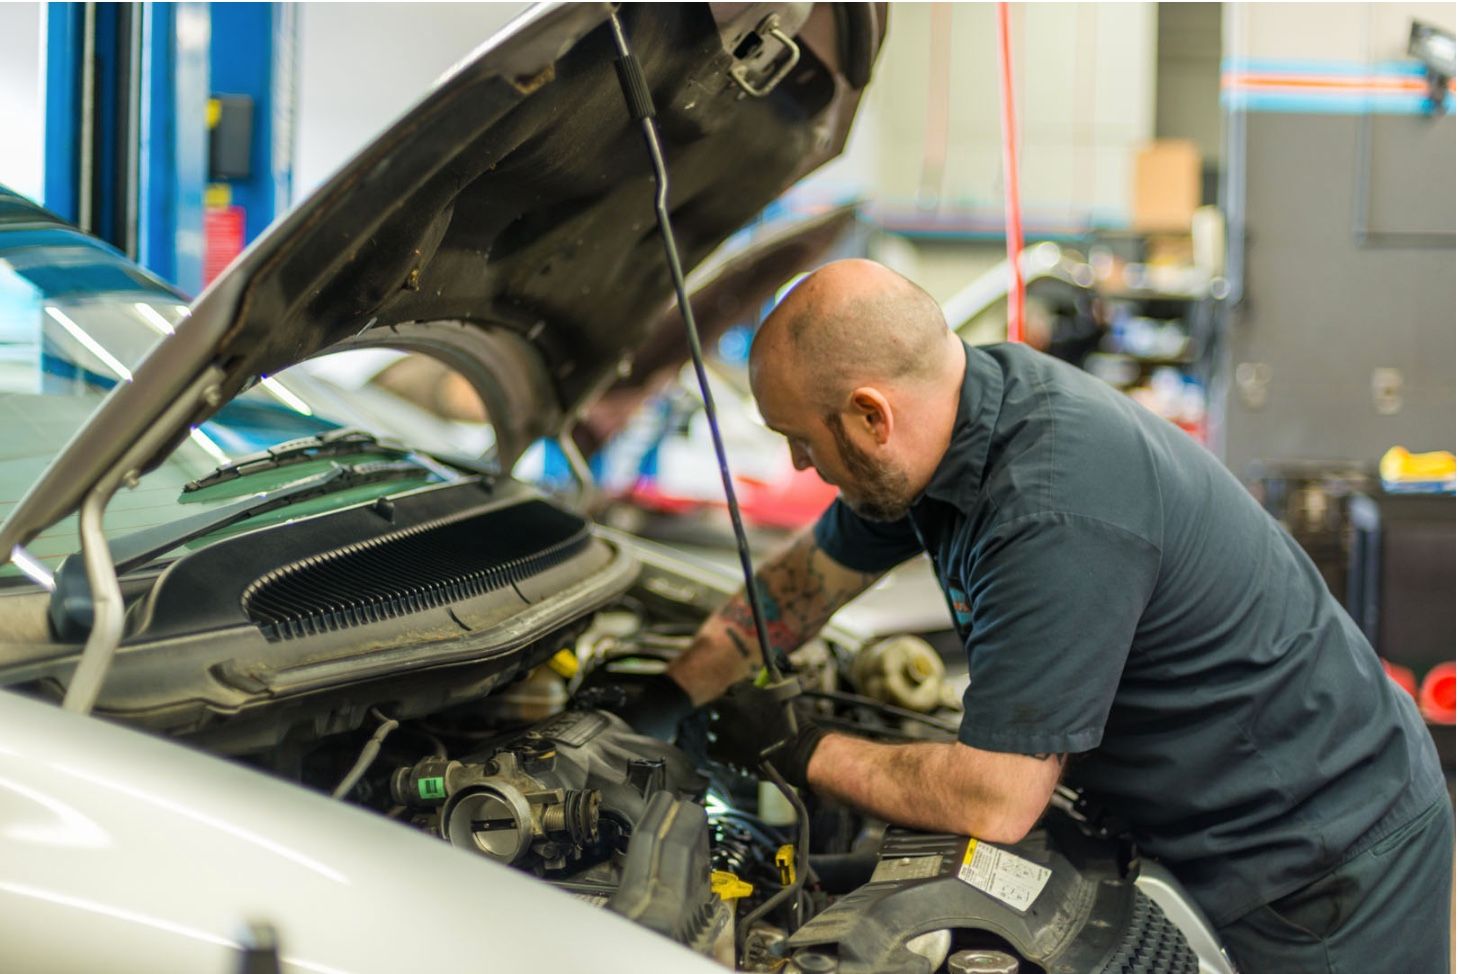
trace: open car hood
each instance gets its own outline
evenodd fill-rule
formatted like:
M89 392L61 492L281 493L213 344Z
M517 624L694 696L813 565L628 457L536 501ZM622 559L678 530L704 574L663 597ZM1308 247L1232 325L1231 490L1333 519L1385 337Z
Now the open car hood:
M309 198L269 229L194 302L191 315L112 392L0 525L0 558L70 512L104 479L151 469L195 426L252 383L315 355L350 348L383 346L433 354L468 379L482 397L495 429L499 458L508 467L529 443L577 418L606 386L634 372L634 357L671 308L672 290L653 213L654 184L638 126L630 119L615 73L608 4L535 6L490 40ZM653 96L671 180L669 206L683 262L690 269L794 182L840 152L883 35L884 9L870 4L623 4L619 13ZM784 72L790 50L770 32L769 17L798 47L799 62Z
M699 335L705 347L712 347L730 328L750 320L790 277L817 267L856 224L857 206L850 204L810 216L781 220L741 249L715 255L696 270L687 283ZM646 400L669 385L690 356L687 335L677 304L670 304L645 336L629 364L600 396L596 397L571 432L583 455L592 455L621 430Z

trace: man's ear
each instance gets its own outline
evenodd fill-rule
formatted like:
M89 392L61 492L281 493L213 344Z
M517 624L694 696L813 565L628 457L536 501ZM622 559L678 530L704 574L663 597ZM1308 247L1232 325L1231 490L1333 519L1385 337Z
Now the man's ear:
M892 410L889 401L881 391L871 387L859 387L850 394L850 405L856 423L872 436L878 445L884 445L890 438L893 426Z

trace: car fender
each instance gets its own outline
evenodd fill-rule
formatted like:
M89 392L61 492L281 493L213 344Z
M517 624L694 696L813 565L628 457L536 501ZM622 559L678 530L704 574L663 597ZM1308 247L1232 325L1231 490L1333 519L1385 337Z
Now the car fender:
M31 972L186 972L239 970L250 924L265 924L276 934L282 970L328 974L421 970L429 968L619 972L650 970L711 971L718 967L661 937L494 861L462 852L399 823L214 756L0 690L0 968Z

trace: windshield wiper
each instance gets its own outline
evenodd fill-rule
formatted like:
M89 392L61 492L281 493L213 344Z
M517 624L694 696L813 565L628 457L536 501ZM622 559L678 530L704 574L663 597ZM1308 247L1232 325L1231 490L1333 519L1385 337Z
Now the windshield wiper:
M252 494L222 506L129 534L108 543L118 576L195 539L268 512L306 500L358 486L435 475L433 471L413 460L367 462L354 465L334 465L330 470L265 491ZM92 599L82 557L70 554L61 564L55 576L56 586L50 597L50 615L58 637L66 641L83 638L91 627Z
M345 428L317 435L294 439L222 464L205 476L184 485L183 492L188 493L255 473L322 458L373 451L403 454L404 451L381 447L376 437L362 430Z
M414 451L397 444L382 441L372 434L356 428L343 428L316 435L294 439L222 464L205 476L185 484L182 490L185 494L264 471L319 459L367 452L382 453L410 460L441 475L443 479L451 479L425 458L429 457L470 473L493 478L499 473L499 468L488 460L433 452Z

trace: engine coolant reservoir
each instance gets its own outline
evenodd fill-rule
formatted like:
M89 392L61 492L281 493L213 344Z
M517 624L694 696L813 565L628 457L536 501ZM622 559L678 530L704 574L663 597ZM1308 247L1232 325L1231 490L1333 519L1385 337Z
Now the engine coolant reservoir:
M861 693L906 709L927 713L941 706L956 706L955 695L947 688L945 666L935 649L922 639L909 635L899 635L876 642L861 650L852 661L851 675Z
M529 723L543 720L562 711L569 702L566 681L560 672L548 664L542 664L531 671L524 679L505 688L483 702L481 708L498 719L518 723Z

